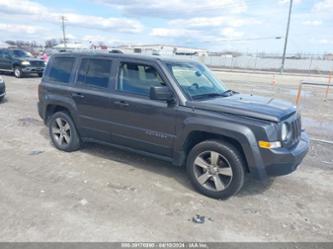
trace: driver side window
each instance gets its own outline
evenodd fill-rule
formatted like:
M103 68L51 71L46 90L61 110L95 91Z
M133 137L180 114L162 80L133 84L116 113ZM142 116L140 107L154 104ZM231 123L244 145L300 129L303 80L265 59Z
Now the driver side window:
M149 96L149 91L151 86L158 86L165 85L159 74L155 68L149 65L140 64L134 63L122 63L120 66L120 71L118 80L117 89L119 91L142 96Z

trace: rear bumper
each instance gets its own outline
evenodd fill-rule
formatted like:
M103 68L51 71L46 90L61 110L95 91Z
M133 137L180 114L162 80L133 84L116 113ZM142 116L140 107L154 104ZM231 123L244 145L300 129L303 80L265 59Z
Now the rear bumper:
M290 149L284 148L274 149L265 154L264 162L266 162L264 167L267 176L275 176L286 175L296 170L303 160L307 153L309 149L309 139L306 133L302 132L300 141L294 148Z
M44 112L43 107L40 101L37 103L37 105L38 113L40 117L44 120Z

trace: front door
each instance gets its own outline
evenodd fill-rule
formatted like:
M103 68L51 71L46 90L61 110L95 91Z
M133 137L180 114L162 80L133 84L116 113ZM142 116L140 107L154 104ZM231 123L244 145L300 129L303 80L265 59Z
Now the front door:
M151 86L157 86L166 85L166 80L153 64L142 62L131 62L119 61L118 70L115 87L116 94L112 102L111 112L113 123L113 139L118 143L137 149L170 157L172 156L176 130L176 111L174 107L166 102L151 100L149 97L149 90Z

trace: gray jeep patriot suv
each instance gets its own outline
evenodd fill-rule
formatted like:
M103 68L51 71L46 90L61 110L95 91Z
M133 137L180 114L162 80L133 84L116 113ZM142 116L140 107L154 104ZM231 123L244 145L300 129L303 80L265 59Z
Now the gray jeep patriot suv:
M295 170L307 153L309 144L308 137L302 129L300 115L291 104L276 99L240 94L224 87L203 64L192 61L119 54L64 53L52 56L47 66L39 88L39 100L38 107L40 115L49 128L49 134L55 147L68 152L79 149L83 141L94 141L109 144L120 148L169 161L176 166L186 165L188 175L195 188L200 192L211 197L225 199L237 193L243 185L245 175L249 173L263 180L270 176L285 175Z

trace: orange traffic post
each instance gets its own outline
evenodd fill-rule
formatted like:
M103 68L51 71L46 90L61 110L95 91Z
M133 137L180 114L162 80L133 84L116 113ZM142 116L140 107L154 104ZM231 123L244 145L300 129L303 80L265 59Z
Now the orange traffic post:
M326 101L328 97L329 89L332 79L332 72L329 72L328 83L325 93L325 101Z
M272 84L273 86L277 83L275 74L273 74Z
M302 82L300 82L297 93L296 98L296 106L298 107L300 103L301 97L302 86Z

